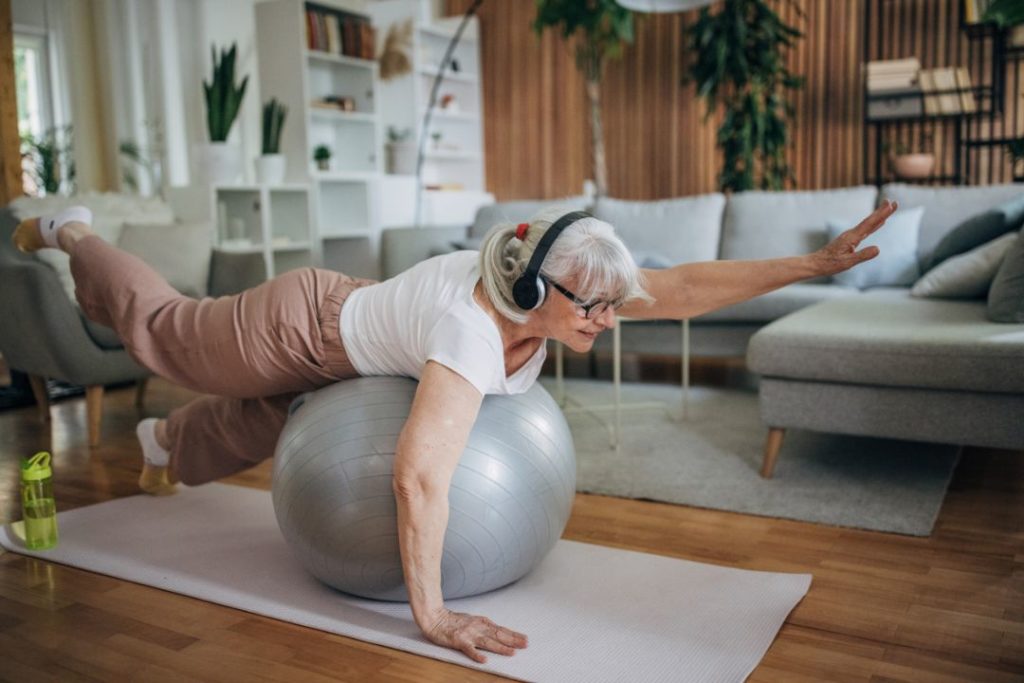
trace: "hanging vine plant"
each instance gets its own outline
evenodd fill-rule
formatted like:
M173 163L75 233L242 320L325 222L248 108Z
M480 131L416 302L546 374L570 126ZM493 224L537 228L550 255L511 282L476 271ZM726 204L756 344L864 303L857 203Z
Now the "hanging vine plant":
M698 20L687 29L689 48L694 60L688 72L707 108L706 121L721 106L725 115L717 133L717 143L723 153L723 167L719 176L719 186L722 190L781 189L795 178L784 155L789 138L786 124L793 119L794 111L786 92L802 88L804 79L791 73L785 65L785 54L803 34L783 21L766 0L725 0L718 12L713 14L707 7L701 10ZM793 0L788 0L802 17L804 13Z

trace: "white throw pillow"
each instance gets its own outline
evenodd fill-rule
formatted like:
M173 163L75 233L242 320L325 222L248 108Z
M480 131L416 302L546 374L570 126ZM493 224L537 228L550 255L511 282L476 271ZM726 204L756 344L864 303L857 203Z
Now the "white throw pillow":
M930 270L916 282L911 290L911 296L931 298L978 298L986 296L990 286L1009 248L1018 237L1018 233L1008 233L965 253L946 259Z
M916 255L920 222L925 208L917 207L910 209L898 211L888 218L885 225L860 243L858 251L870 246L877 246L881 252L877 257L833 276L834 283L861 289L879 286L910 286L919 278L920 270ZM829 239L833 239L846 230L856 225L856 221L842 220L829 220L827 224Z

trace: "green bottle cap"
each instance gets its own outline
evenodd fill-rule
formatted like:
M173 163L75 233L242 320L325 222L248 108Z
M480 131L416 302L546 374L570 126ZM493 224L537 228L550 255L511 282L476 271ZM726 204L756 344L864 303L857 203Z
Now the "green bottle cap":
M44 451L40 451L31 458L22 460L21 467L21 475L22 481L36 481L45 479L52 476L52 471L50 465L51 456L49 452Z

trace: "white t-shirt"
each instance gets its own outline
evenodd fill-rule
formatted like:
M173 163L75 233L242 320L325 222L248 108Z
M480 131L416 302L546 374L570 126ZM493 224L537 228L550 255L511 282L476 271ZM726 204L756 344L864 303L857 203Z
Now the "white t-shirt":
M406 376L419 379L427 360L433 360L451 369L469 381L483 394L517 394L527 391L539 374L546 355L545 343L513 376L505 377L503 342L497 325L473 298L473 291L480 278L478 251L461 251L431 258L388 280L353 291L343 304L340 319L341 337L349 359L359 375Z

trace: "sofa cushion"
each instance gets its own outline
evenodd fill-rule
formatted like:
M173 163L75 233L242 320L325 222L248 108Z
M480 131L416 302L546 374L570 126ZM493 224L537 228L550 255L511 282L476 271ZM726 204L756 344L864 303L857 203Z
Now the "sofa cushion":
M1022 230L1005 255L992 283L988 296L987 313L989 320L999 323L1024 323L1024 230ZM1024 375L1024 371L1018 368L1018 374Z
M1024 185L1018 184L961 187L955 186L932 187L895 183L882 186L880 199L896 201L905 209L921 206L925 208L919 236L918 255L920 264L930 264L933 253L944 236L967 219L1019 196L1024 190Z
M761 375L792 379L855 384L995 392L1024 392L1024 347L1024 324L1009 326L988 321L985 317L985 303L913 298L906 289L879 289L811 306L763 327L752 339L748 352L748 367Z
M911 289L911 296L929 298L981 298L985 297L1000 266L1011 245L1017 237L1016 233L1010 233L997 238L976 248L943 261L926 273Z
M877 246L881 252L875 258L832 276L835 283L860 289L881 286L910 286L918 279L920 272L916 256L919 226L924 209L919 207L898 211L890 216L883 227L867 237L860 243L858 250L870 246ZM835 239L842 233L854 226L857 222L829 220L827 225L829 241Z
M824 301L859 294L857 289L834 284L818 284L796 283L740 303L710 312L693 320L701 322L736 322L767 323L814 304Z
M670 264L713 260L717 258L721 232L721 223L726 197L719 192L691 197L654 201L632 201L600 197L595 201L594 216L613 225L616 231L641 267L663 267Z
M724 214L720 259L763 259L798 255L812 252L827 244L826 221L835 218L856 223L874 210L877 196L877 188L870 186L830 190L773 192L755 191L738 193L730 196ZM828 281L826 277L817 281Z
M469 236L482 238L494 226L501 223L520 223L528 220L537 213L549 207L561 207L567 212L578 210L586 210L588 201L586 196L573 196L560 199L534 200L520 200L500 202L494 204L482 206L477 210L474 222L469 231Z
M165 278L171 286L183 294L198 298L206 296L211 252L212 228L208 223L171 223L164 225L139 225L130 223L125 225L118 242L119 248L142 259Z
M990 242L1004 234L1018 230L1024 222L1024 191L1020 196L991 209L970 217L955 227L943 237L933 251L924 269L930 270L946 259L965 253L977 247Z

